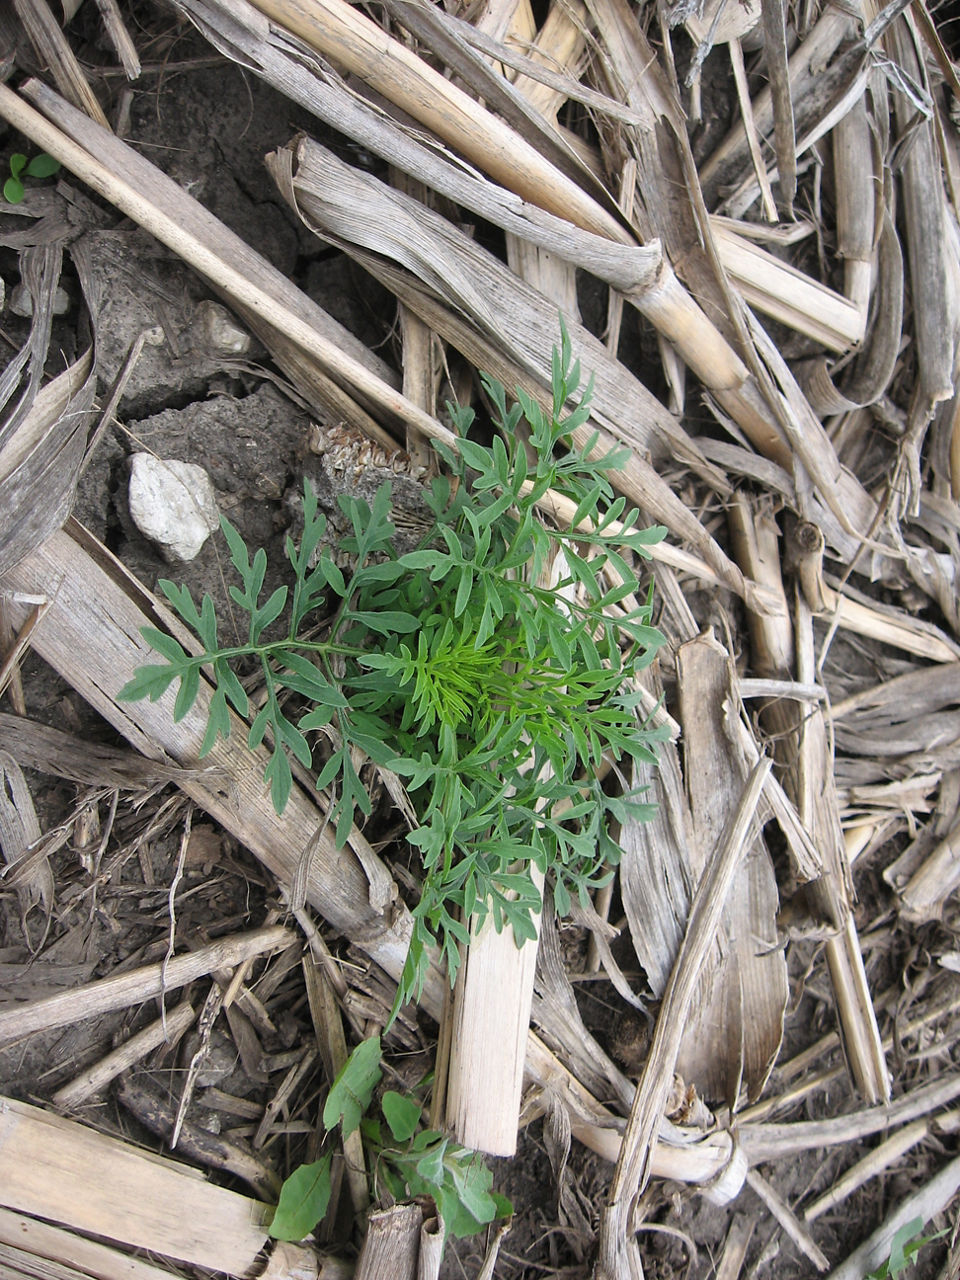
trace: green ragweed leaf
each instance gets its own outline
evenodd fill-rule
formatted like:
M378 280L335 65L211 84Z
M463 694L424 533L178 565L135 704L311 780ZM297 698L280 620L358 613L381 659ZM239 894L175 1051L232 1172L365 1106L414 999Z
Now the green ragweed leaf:
M268 1230L269 1235L275 1239L293 1242L301 1241L311 1233L326 1213L332 1191L331 1168L332 1155L329 1153L316 1162L300 1166L284 1181L277 1206Z
M339 1124L345 1137L358 1128L361 1118L370 1106L374 1091L382 1076L380 1064L381 1044L379 1036L375 1036L361 1042L352 1052L332 1085L323 1109L323 1123L328 1130L334 1128Z
M27 176L38 179L47 178L58 172L61 167L60 161L45 153L40 153L29 161L24 171Z
M440 1139L437 1143L428 1149L417 1161L415 1167L417 1175L425 1182L435 1187L441 1187L444 1177L444 1164L443 1159L448 1143L448 1139Z
M226 658L221 656L215 659L215 672L218 684L223 690L228 701L241 716L247 716L249 707L247 695L243 687Z
M168 580L162 579L157 583L177 613L198 636L207 650L211 652L217 650L217 625L213 601L209 595L204 595L199 612L187 586L179 586Z
M405 1142L413 1136L419 1124L423 1108L413 1099L393 1091L386 1091L381 1100L381 1108L394 1139L398 1142Z
M133 678L124 685L116 695L118 701L137 701L148 696L151 701L156 701L161 697L178 674L175 668L167 664L162 665L150 664L138 668Z
M151 627L145 627L141 629L141 634L151 647L173 664L186 665L190 660L180 643L167 633Z
M457 1206L457 1212L451 1215L452 1220L444 1223L454 1235L472 1234L498 1216L498 1205L491 1192L493 1176L480 1154L460 1148L456 1153L449 1153L446 1163Z
M346 708L348 704L344 694L330 682L317 666L290 647L276 650L275 659L282 669L277 677L277 684L302 694L314 703L333 708Z
M187 655L181 644L168 634L151 627L143 627L140 633L154 650L167 660L166 664L148 664L137 669L132 679L126 683L116 696L121 701L134 701L147 697L156 702L166 691L174 680L179 679L181 683L175 705L175 717L179 720L186 714L195 699L199 686L199 668L197 660Z
M286 807L292 788L292 773L290 765L282 746L277 742L274 747L270 760L264 771L264 780L269 785L272 804L277 814L282 814Z
M352 622L359 623L372 632L388 636L395 633L407 634L419 630L422 621L410 613L394 610L384 610L377 612L358 610L350 610L349 617Z
M889 1258L877 1269L868 1274L867 1280L887 1280L887 1277L898 1277L910 1267L917 1253L921 1248L947 1234L946 1229L929 1236L921 1236L925 1222L918 1216L908 1222L898 1229L891 1241Z
M279 586L270 596L263 606L251 610L251 643L255 645L259 642L264 630L279 617L285 607L288 590L286 586Z
M229 739L230 731L230 718L224 686L220 685L215 691L211 700L209 714L209 719L199 753L201 759L207 756L221 736L224 740Z
M174 721L178 723L184 719L191 709L199 691L200 674L199 667L195 664L186 667L182 674L180 687L175 701L173 717Z

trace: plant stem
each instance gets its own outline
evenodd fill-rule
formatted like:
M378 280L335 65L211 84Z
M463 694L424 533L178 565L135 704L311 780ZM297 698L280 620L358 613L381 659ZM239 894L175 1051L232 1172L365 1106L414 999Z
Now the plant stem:
M202 666L213 663L221 659L230 659L256 656L264 660L278 651L288 650L312 652L324 656L335 654L348 657L360 657L365 651L354 646L339 645L331 641L311 641L286 638L264 643L247 644L209 651L197 656L188 656L188 666Z

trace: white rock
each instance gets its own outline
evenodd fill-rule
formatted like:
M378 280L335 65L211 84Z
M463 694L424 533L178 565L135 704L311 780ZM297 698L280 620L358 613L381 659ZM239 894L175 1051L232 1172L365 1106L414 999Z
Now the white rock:
M210 353L230 357L240 357L249 353L251 346L251 338L248 332L241 328L228 310L220 304L206 300L197 305L196 314L204 345Z
M129 488L129 508L131 517L139 530L158 547L166 559L173 561L190 561L197 555L209 535L219 527L219 514L211 480L203 468L180 460L155 458L152 454L136 453L132 459Z

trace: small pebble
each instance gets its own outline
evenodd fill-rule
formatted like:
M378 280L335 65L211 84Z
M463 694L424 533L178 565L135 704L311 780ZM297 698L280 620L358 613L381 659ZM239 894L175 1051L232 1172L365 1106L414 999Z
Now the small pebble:
M196 465L173 459L158 459L148 453L137 453L132 458L129 488L129 508L131 517L142 534L153 542L169 562L194 560L210 534L219 527L219 514L212 482L204 469Z
M202 335L203 345L210 353L233 357L243 356L249 352L251 345L251 336L241 328L228 310L219 304L208 300L200 303L196 310L196 318Z

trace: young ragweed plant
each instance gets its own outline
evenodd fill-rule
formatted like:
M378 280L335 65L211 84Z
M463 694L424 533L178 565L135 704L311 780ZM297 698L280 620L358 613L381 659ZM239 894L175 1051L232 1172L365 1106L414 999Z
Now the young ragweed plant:
M469 437L474 411L447 406L460 439L457 450L436 446L450 474L434 479L425 499L433 521L416 550L398 553L387 483L370 504L348 495L337 499L354 532L340 544L354 566L344 574L321 544L327 526L309 484L304 485L304 535L285 546L295 581L260 602L267 561L262 548L251 558L240 533L224 518L222 526L242 587L230 587L233 600L250 617L247 642L227 647L220 642L212 599L205 595L199 610L187 589L163 580L160 587L180 617L198 634L203 652L191 656L169 635L148 627L142 633L165 661L140 668L119 697L156 699L179 680L174 716L183 718L197 697L202 666L211 667L215 684L202 755L231 730L228 704L245 717L249 701L233 666L253 658L260 666L266 695L248 733L251 749L270 737L273 749L265 773L277 812L284 810L293 783L288 753L309 769L315 752L307 735L321 735L334 746L317 779L318 789L332 788L336 842L345 844L357 813L369 816L372 804L350 754L355 749L403 778L419 821L406 838L422 857L423 881L397 1004L420 995L432 945L441 948L453 983L470 924L492 914L497 930L509 924L518 943L535 936L533 915L541 907L532 867L550 876L560 914L607 880L620 852L609 832L609 822L650 816L638 793L609 794L599 779L605 757L628 776L632 761L653 762L658 732L640 719L635 678L663 642L627 552L645 559L665 530L633 528L638 514L613 494L606 473L621 464L626 450L592 458L596 437L576 449L569 437L589 418L590 387L570 413L565 410L581 381L565 329L552 363L552 413L519 390L509 408L503 386L485 377L497 432L489 447ZM538 518L536 503L550 489L575 501L574 532L547 528ZM299 695L311 705L293 719L280 694ZM268 637L288 606L290 620L277 638Z

